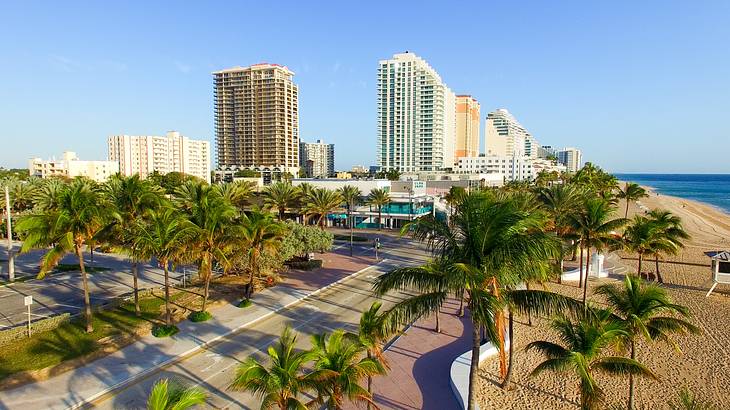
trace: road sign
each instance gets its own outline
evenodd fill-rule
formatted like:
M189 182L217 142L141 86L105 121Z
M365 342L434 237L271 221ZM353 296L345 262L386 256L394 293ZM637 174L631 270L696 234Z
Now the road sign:
M32 336L31 335L31 304L33 303L33 299L32 295L29 295L24 297L24 305L27 306L28 320L28 326L27 324L28 330L28 337Z

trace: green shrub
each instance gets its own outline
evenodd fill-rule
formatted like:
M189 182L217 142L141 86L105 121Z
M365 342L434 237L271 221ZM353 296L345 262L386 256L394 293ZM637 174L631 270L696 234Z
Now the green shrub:
M172 336L179 332L178 326L173 325L160 325L153 328L152 333L153 336L160 338Z
M239 308L246 308L252 305L252 302L248 299L244 299L236 306Z
M288 261L286 264L292 269L296 269L308 271L320 268L323 266L323 260L313 259L311 260L300 260Z
M201 322L206 321L212 318L212 315L207 311L195 311L197 312L192 312L188 317L188 319L192 322Z

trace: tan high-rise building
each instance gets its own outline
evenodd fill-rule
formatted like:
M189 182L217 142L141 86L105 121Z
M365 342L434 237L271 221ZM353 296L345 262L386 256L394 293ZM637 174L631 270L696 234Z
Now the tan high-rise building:
M222 168L231 167L264 168L271 171L288 172L297 175L299 164L298 87L293 82L293 72L281 65L261 63L247 67L237 67L214 72L214 94L217 167Z
M487 117L485 135L485 149L486 155L513 156L526 156L532 158L537 158L539 143L515 118L507 109L498 109L495 111L488 113Z
M480 105L478 101L469 95L458 95L456 98L456 132L455 161L458 163L459 158L466 157L477 157L479 153L480 119Z
M164 136L142 136L120 135L108 137L108 159L117 163L119 172L123 175L130 176L136 174L145 179L150 173L157 172L164 175L170 172L177 172L198 177L206 182L210 182L210 142L202 140L192 140L175 131L170 131Z

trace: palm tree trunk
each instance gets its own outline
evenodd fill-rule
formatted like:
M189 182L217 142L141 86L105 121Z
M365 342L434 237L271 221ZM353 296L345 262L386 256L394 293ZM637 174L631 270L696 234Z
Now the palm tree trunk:
M460 303L458 313L458 317L463 317L464 315L464 303L465 293L465 289L462 288L461 291L460 299Z
M561 284L562 284L562 277L564 266L564 260L562 256L561 257L559 262L559 266L558 283Z
M629 217L628 216L629 204L629 198L626 198L626 203L625 214L625 218Z
M206 310L207 303L209 296L209 286L212 278L212 274L211 270L208 270L205 281L203 299L201 308L201 312L205 312Z
M467 410L476 410L476 389L479 364L480 346L479 326L472 316L472 348L471 363L469 377L468 402Z
M629 387L628 410L633 410L634 393L635 387L635 381L632 373L629 373ZM635 361L635 344L634 340L631 340L631 359Z
M139 263L135 261L132 263L133 283L134 300L135 306L135 315L140 317L141 313L139 303L139 289L138 285L139 271Z
M583 298L582 300L584 307L588 308L587 307L586 303L587 297L588 282L588 278L590 271L590 252L591 252L590 248L587 249L586 262L586 271L584 284L583 293Z
M580 249L579 271L579 288L581 288L583 284L583 273L584 269L583 260L583 251L582 242L580 245L579 243Z
M76 253L79 261L79 265L82 277L82 281L84 293L85 312L86 320L86 332L89 333L93 332L93 322L89 291L87 274L85 269L82 250L80 245L76 245Z
M368 374L367 381L367 390L369 394L371 399L372 399L372 376ZM367 354L368 359L372 358L371 352L368 349ZM371 403L369 400L367 403L367 409L370 410L371 408Z
M245 298L249 301L253 293L254 282L256 265L256 258L255 253L253 253L251 259L251 265L250 270L251 270L250 274L248 287L246 290L246 294Z
M532 326L531 314L529 310L527 311L528 321L528 326ZM526 290L530 291L530 287L529 282L525 282ZM512 319L512 311L510 310L509 314L510 318L509 320L511 321ZM510 322L510 326L512 325Z
M657 281L660 283L664 283L660 273L659 260L659 253L655 254L656 274L655 281Z
M514 344L513 339L513 327L514 323L513 314L512 310L510 308L508 315L508 327L509 357L506 376L500 388L507 390L509 388L513 367L513 360L514 352L513 348Z
M170 326L172 324L170 304L170 295L169 288L170 290L169 280L168 261L165 259L161 261L163 265L164 277L165 298L166 320L166 325Z
M378 230L380 231L382 227L382 212L380 207L378 207Z
M642 256L643 256L642 252L639 252L638 255L638 263L637 276L639 277L643 276L641 274L642 260Z

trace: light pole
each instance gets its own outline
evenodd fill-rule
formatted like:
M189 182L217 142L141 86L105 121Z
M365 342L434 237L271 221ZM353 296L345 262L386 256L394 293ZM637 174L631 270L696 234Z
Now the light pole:
M11 211L9 189L8 185L5 185L5 201L6 205L7 227L7 242L8 264L8 281L13 283L15 274L14 271L14 259L12 239L12 224Z

